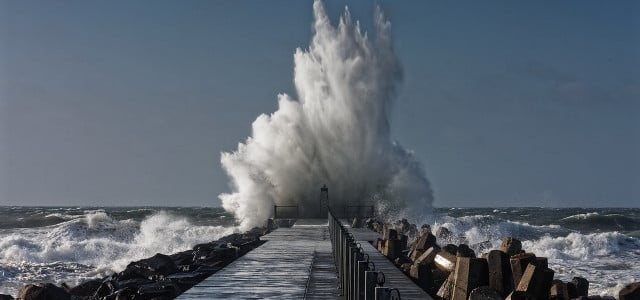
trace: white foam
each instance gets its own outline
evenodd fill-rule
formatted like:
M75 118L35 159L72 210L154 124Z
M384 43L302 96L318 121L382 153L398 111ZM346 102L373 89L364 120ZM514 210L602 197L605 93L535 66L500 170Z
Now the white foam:
M51 226L39 228L17 229L9 233L0 234L0 270L7 281L42 280L62 280L75 282L88 277L101 276L120 271L130 262L151 256L157 253L169 254L189 249L197 244L212 241L237 231L236 227L208 226L195 226L186 219L163 212L156 213L139 222L131 220L114 220L103 211L90 211L82 217ZM7 285L0 283L0 294Z
M224 208L235 215L245 229L263 224L273 211L273 205L299 205L302 214L317 210L320 185L327 184L330 190L330 206L341 207L349 201L354 202L375 200L376 204L385 203L379 207L397 213L403 210L414 217L430 214L433 195L423 170L411 152L394 143L390 135L389 116L397 83L401 78L401 67L392 47L390 25L379 10L374 14L375 39L362 32L359 23L353 21L347 9L336 26L332 25L321 2L316 0L313 6L315 23L312 41L308 49L297 49L294 56L295 68L294 82L298 96L298 101L285 94L278 95L278 110L270 115L261 115L253 122L251 136L232 153L221 153L221 163L231 180L232 193L219 195Z

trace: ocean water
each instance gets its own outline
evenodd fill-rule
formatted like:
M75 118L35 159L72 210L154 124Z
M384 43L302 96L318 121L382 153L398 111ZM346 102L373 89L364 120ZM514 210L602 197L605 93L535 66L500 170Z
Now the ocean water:
M150 256L158 252L168 254L188 249L196 244L213 240L238 230L233 217L219 208L161 208L157 207L119 208L39 207L0 207L0 293L15 295L21 286L30 282L65 282L75 284L85 279L103 276L122 270L129 262ZM555 278L569 280L574 276L582 276L590 281L590 294L616 295L624 284L640 280L640 209L494 208L437 208L430 223L434 231L441 226L453 232L452 239L438 243L468 243L478 254L498 247L503 236L511 236L521 239L525 250L549 258L550 267L555 271Z

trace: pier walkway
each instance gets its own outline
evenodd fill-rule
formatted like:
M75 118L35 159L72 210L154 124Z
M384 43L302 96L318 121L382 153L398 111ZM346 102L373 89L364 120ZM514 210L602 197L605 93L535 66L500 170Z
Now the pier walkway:
M332 250L330 229L327 219L301 219L292 228L279 228L261 238L265 243L236 260L218 272L207 278L178 297L180 299L345 299L340 295L338 274ZM343 228L349 232L356 243L360 244L362 250L375 265L375 270L383 272L386 280L384 286L399 289L402 299L433 299L405 275L391 262L369 243L378 239L380 235L368 229L352 228L342 221Z
M338 282L335 265L332 255L331 242L328 235L328 224L326 219L318 220L299 220L292 228L280 228L260 238L267 242L236 260L218 272L207 278L178 297L178 299L338 299Z

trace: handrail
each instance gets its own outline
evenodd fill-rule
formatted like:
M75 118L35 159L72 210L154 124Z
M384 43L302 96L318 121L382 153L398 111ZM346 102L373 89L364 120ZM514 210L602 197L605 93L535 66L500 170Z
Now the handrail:
M335 262L339 280L340 295L346 300L376 300L375 295L376 287L380 288L384 283L384 274L380 271L375 271L375 264L369 260L369 255L364 252L360 244L356 242L355 238L335 216L329 207L328 211L329 227L329 231L332 247L332 254ZM398 294L396 299L400 299L400 291L396 289L389 289L389 291L394 291Z

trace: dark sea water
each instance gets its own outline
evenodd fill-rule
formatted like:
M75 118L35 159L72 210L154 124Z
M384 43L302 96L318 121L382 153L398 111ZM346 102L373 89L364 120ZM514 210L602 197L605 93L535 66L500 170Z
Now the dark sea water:
M85 279L107 275L121 270L131 261L147 257L159 252L168 254L188 249L198 243L207 242L237 231L235 219L220 208L177 208L143 207L109 208L47 207L0 207L0 292L15 295L21 286L30 282L65 282L75 284ZM640 280L640 209L602 208L597 209L565 208L438 208L429 222L433 228L446 227L454 233L451 239L440 243L467 243L480 253L499 246L502 237L511 236L521 239L525 250L547 258L558 279L569 280L574 276L583 276L591 282L591 294L615 295L624 284Z

